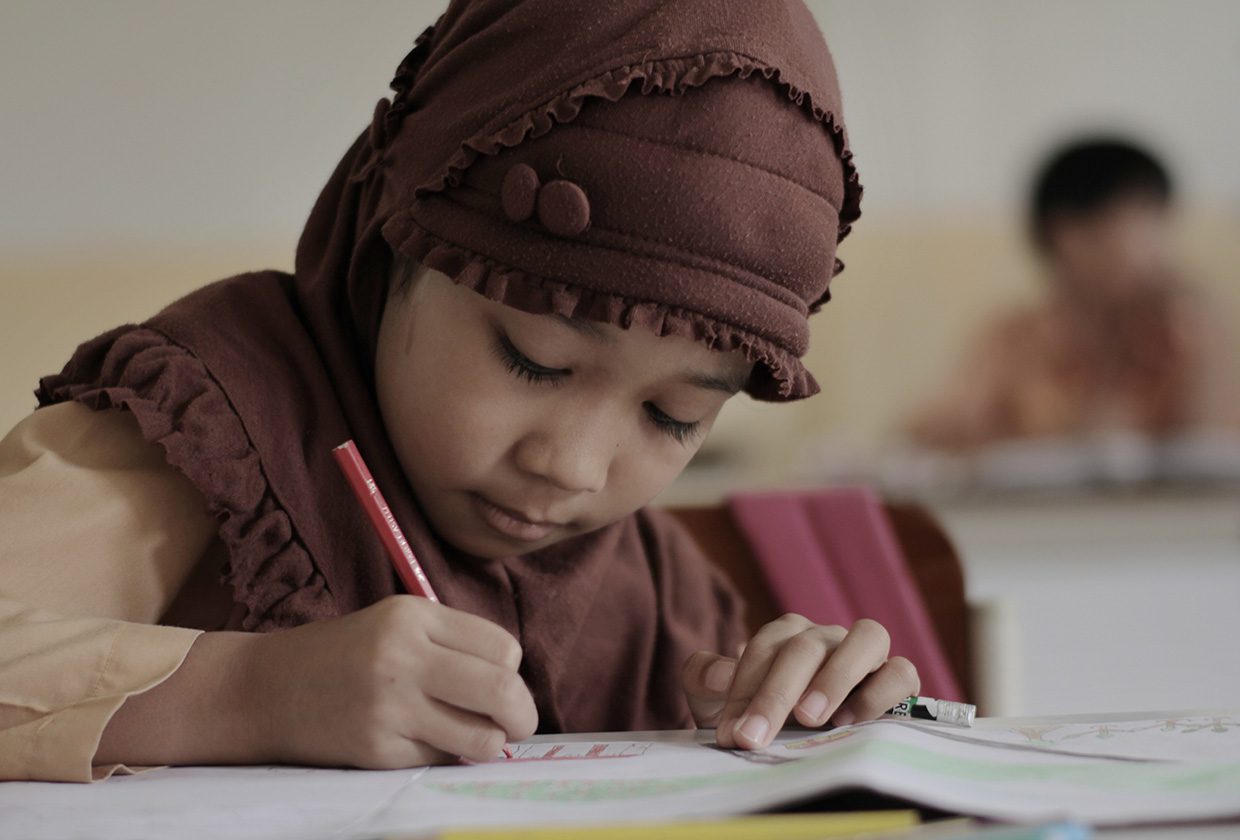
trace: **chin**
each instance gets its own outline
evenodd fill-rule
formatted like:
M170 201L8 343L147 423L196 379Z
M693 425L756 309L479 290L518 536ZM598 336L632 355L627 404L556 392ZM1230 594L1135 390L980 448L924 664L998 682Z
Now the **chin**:
M468 555L483 560L495 560L532 553L568 538L568 534L531 543L504 539L498 536L480 535L475 532L456 537L445 537L446 541L454 547Z

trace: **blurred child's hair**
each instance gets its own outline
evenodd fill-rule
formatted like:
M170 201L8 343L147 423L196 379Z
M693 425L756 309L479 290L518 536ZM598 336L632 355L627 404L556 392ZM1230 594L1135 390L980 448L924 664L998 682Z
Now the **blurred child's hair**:
M1172 200L1173 186L1168 170L1152 153L1127 140L1116 137L1098 137L1074 141L1062 146L1046 159L1038 169L1031 196L1030 215L1030 232L1035 246L1042 252L1049 248L1049 231L1055 219L1085 216L1103 208L1117 200L1137 197L1150 198L1165 206Z

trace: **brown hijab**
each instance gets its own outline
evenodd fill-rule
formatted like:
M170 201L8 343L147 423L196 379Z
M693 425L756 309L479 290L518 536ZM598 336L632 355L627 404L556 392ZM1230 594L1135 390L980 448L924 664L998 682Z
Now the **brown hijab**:
M437 539L423 519L381 421L372 387L373 354L394 251L400 251L507 305L690 336L715 348L743 350L756 364L749 392L769 399L797 398L817 389L798 359L806 348L806 316L826 300L836 243L856 216L860 190L845 143L831 59L808 11L796 0L640 0L612 5L582 0L456 1L399 66L393 102L380 101L372 124L351 146L316 203L298 246L295 275L264 271L217 282L178 301L143 325L121 327L82 345L60 374L43 378L37 394L42 405L74 399L94 408L124 408L202 492L229 555L221 576L247 611L244 630L273 630L359 609L400 589L386 558L331 459L332 446L354 437L444 603L487 617L515 634L526 652L521 672L537 698L542 731L666 727L690 723L677 678L683 659L697 647L731 651L742 638L738 601L685 535L652 510L529 555L493 561L470 558Z

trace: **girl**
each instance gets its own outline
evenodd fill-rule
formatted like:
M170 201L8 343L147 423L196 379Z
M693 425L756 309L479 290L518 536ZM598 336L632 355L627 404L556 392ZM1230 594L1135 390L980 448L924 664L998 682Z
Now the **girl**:
M809 727L873 717L919 687L913 666L888 654L884 629L866 620L845 631L786 615L742 645L739 598L666 515L643 507L685 467L726 399L741 389L763 400L799 399L818 390L802 363L809 315L827 300L836 244L857 217L860 189L843 130L833 66L810 13L796 0L595 3L591 0L456 1L398 67L391 97L346 154L314 207L298 248L295 273L244 274L200 289L141 326L124 326L82 345L60 374L41 381L40 408L2 443L0 772L5 778L87 780L128 764L280 762L384 768L496 756L504 742L542 731L714 726L722 746L763 747L790 716ZM403 595L381 547L332 462L331 448L353 437L444 604ZM47 511L78 514L52 530Z

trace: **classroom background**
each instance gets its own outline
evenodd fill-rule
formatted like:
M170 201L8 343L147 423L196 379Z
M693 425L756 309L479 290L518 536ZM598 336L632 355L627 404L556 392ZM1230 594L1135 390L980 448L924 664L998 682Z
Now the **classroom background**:
M808 0L829 41L841 75L847 121L865 187L862 221L839 252L848 269L833 285L834 300L816 319L808 362L824 393L792 407L734 401L701 456L662 501L714 503L734 489L864 481L931 506L958 545L991 645L992 713L1029 714L1226 706L1239 694L1240 580L1240 449L1218 440L1198 452L1197 472L1172 481L1150 472L1148 453L1128 441L1104 450L1105 471L1079 475L1080 451L1062 448L1051 459L1061 470L1032 483L1013 480L1050 456L996 462L988 485L959 481L959 469L910 453L897 432L912 408L944 382L970 340L997 313L1040 294L1040 269L1027 246L1023 213L1032 167L1050 147L1081 132L1120 131L1155 148L1169 164L1178 184L1180 246L1190 278L1214 298L1221 322L1240 334L1240 114L1234 91L1240 76L1240 6L1227 0L1049 2ZM367 122L398 57L442 9L442 2L117 0L101 3L2 0L0 9L0 320L0 428L7 430L32 408L37 377L58 370L77 343L121 322L140 320L183 293L215 279L255 268L291 269L293 249L310 206L340 155Z

